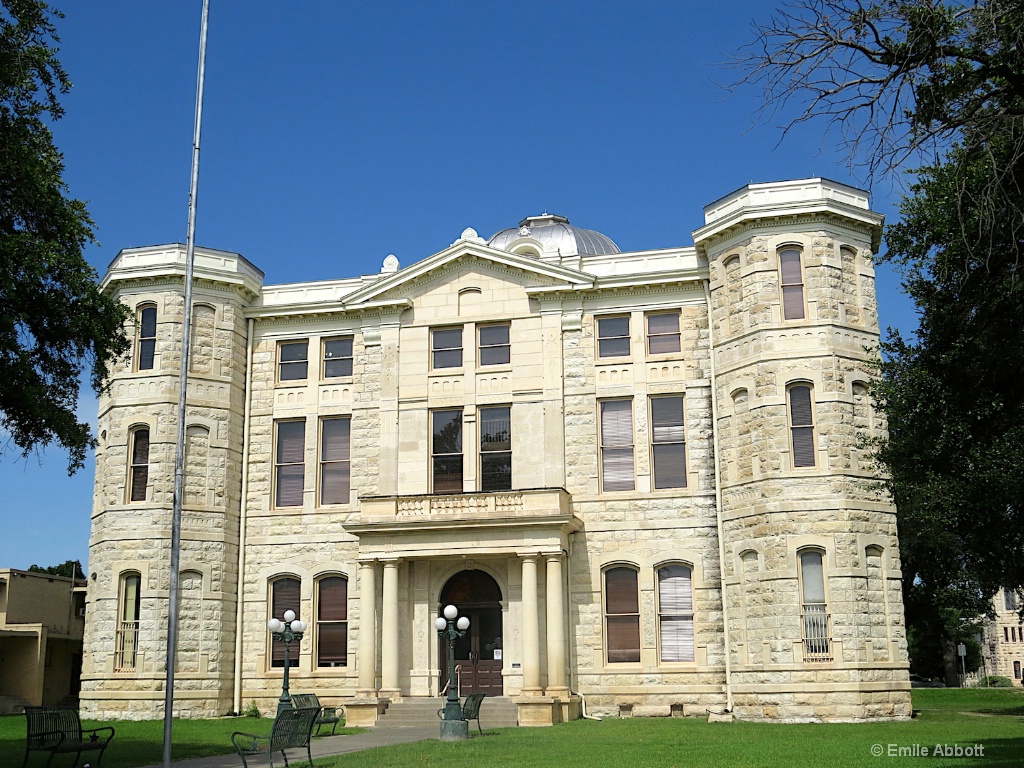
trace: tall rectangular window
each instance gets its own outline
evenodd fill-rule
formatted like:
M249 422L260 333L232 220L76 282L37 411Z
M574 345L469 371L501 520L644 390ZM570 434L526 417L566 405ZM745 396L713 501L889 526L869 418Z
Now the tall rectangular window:
M661 656L662 662L686 662L695 660L694 649L694 625L692 591L692 573L689 567L682 565L669 565L658 569L658 608Z
M433 422L431 451L433 492L438 493L463 492L463 459L462 430L463 422L461 409L432 411Z
M638 577L636 569L627 567L616 567L605 571L605 606L607 663L640 662L640 631Z
M340 504L348 504L350 500L350 486L351 470L350 443L351 421L350 416L340 418L325 418L321 422L320 471L320 501L321 505Z
M805 319L804 303L804 294L801 255L800 249L789 248L779 252L783 310L783 316L785 320Z
M1004 609L1008 611L1016 611L1019 609L1017 595L1016 591L1008 588L1004 588Z
M479 349L478 362L480 366L503 365L510 363L510 324L501 324L499 325L488 325L479 327Z
M343 577L325 577L318 582L316 640L318 667L343 667L347 665L348 624L347 619L347 579Z
M131 434L131 456L129 502L146 501L148 484L148 470L150 446L150 429L141 428L134 430Z
M283 621L284 613L289 610L294 611L296 620L300 618L300 606L301 584L299 579L287 577L275 580L272 584L271 607L271 618L276 618ZM285 642L272 639L271 666L284 668L285 664ZM289 650L289 668L299 666L299 656L301 643L293 642Z
M812 392L809 385L799 384L788 387L792 445L793 467L814 467L816 463L812 399Z
M652 313L647 315L647 329L648 355L677 353L681 351L680 320L680 312L670 312L666 313Z
M601 441L602 485L604 491L613 491L634 490L634 458L633 445L632 402L628 400L601 401Z
M301 420L277 422L277 436L275 458L275 506L280 507L302 506L304 486L304 458L305 422Z
M799 553L802 623L804 646L804 657L809 660L830 660L829 625L826 602L824 569L822 552L818 550L806 550Z
M510 406L490 408L480 408L479 413L480 435L481 491L503 491L512 489L512 462Z
M435 329L431 331L431 369L460 368L463 364L462 333L463 328L458 328Z
M155 362L156 329L157 321L157 311L155 306L148 305L139 308L137 316L137 356L136 360L137 370L154 370Z
M350 377L353 373L353 340L350 336L344 338L328 339L323 342L323 378Z
M293 342L281 342L278 347L279 359L279 381L295 381L306 380L308 373L308 340Z
M651 397L651 421L653 480L655 489L686 487L686 459L683 396Z
M598 358L630 356L630 334L629 323L630 319L627 315L618 317L606 317L597 319L598 333Z
M137 572L123 573L120 580L120 600L119 619L117 629L115 661L115 668L121 671L135 669L138 646L140 610L141 600L141 575Z

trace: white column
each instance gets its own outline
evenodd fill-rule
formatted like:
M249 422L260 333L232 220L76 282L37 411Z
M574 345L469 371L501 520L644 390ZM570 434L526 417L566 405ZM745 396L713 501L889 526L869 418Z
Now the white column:
M537 555L527 555L523 557L522 568L523 650L523 694L528 695L537 695L541 694L539 634Z
M563 553L546 554L546 628L547 650L547 696L567 696L565 661L564 609L564 600L562 568Z
M377 663L375 621L376 573L375 562L365 561L359 563L360 597L359 652L358 685L357 693L361 697L373 697L377 696L376 679L376 669Z
M399 654L398 627L398 575L399 559L383 561L383 590L381 632L381 696L393 698L400 696L398 680Z

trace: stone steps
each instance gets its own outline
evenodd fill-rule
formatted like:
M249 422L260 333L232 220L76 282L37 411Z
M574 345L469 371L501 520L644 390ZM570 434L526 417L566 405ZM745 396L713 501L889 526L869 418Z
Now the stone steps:
M445 698L431 698L407 697L401 701L389 704L385 714L378 719L376 727L401 727L439 725L440 720L436 712L445 706ZM486 697L482 703L481 710L481 725L484 729L502 727L513 727L518 725L518 707L509 697ZM475 728L475 720L470 726Z

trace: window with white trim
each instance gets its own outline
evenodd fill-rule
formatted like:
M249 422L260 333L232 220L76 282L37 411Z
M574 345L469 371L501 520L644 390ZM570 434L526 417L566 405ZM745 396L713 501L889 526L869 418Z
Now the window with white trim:
M788 320L805 319L804 294L804 283L801 250L794 248L785 248L779 252L780 276L783 311L783 319Z
M115 669L119 671L134 670L136 666L136 659L138 650L139 628L141 600L141 574L136 571L121 573L119 587L119 599L118 622L115 643Z
M128 498L129 502L147 501L149 459L150 449L150 429L143 427L132 429L130 443L130 466Z
M598 358L625 357L630 356L630 339L629 316L618 316L614 317L602 317L597 319L598 337Z
M464 463L462 438L463 432L463 409L447 409L432 411L432 433L431 452L432 474L432 492L437 493L457 493L463 491L463 475Z
M275 507L302 506L304 488L305 420L289 420L276 422L275 477Z
M650 398L651 418L651 441L653 485L655 489L682 488L687 486L684 411L684 398L680 396L659 396Z
M136 371L153 370L155 366L155 355L157 316L157 310L154 304L141 305L137 310L136 355Z
M351 467L350 440L351 434L351 417L325 418L321 420L320 471L320 505L345 504L350 503Z
M608 400L600 402L600 416L602 480L602 490L607 491L630 491L635 489L632 401L627 399L621 400Z
M479 337L478 366L506 365L510 363L510 323L487 325L480 326L478 331Z
M485 492L511 490L512 486L511 410L509 406L479 408L480 456L480 490Z
M320 579L317 583L316 663L318 667L347 667L348 633L347 608L348 590L348 579L341 576L329 576Z
M340 338L324 339L323 344L323 378L351 377L353 373L353 337L341 337Z
M431 330L431 369L459 368L463 365L462 327L455 328L440 328Z
M690 567L680 564L665 565L658 569L658 612L661 662L688 662L695 660L694 639L694 625L692 583L692 571Z
M301 583L299 579L291 577L283 577L272 581L271 586L270 615L267 619L274 618L283 621L285 612L289 610L294 611L296 620L300 618L300 607ZM274 640L269 632L271 644L271 667L285 667L285 642L278 640ZM289 668L298 667L301 643L293 642L289 650Z
M650 313L646 316L648 353L650 355L677 353L681 351L680 320L680 312L666 312Z
M791 431L792 463L793 468L812 467L816 466L816 459L812 397L812 390L809 385L800 383L789 386L787 390L789 405L790 427Z
M280 382L301 381L307 379L308 371L308 340L281 342L278 346L278 378Z
M631 567L615 567L606 570L604 575L605 587L606 656L608 663L640 662L640 630L638 573L636 569Z
M816 549L807 549L798 553L800 573L801 607L804 648L804 658L808 660L830 660L829 616L827 611L823 551Z

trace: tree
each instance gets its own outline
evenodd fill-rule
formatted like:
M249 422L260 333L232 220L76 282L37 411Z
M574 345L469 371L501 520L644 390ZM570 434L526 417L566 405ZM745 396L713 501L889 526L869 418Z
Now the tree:
M28 571L77 579L84 580L85 576L79 560L68 560L62 564L54 566L42 567L35 564L29 566Z
M68 92L71 84L57 57L55 21L62 15L40 0L0 0L0 426L24 456L55 441L69 451L69 475L82 466L86 450L95 444L88 425L76 416L80 373L88 366L93 388L100 391L106 380L108 365L128 350L125 328L127 309L98 290L95 272L82 255L85 245L93 240L93 224L83 203L67 196L62 155L56 149L48 123L63 116L57 95Z

